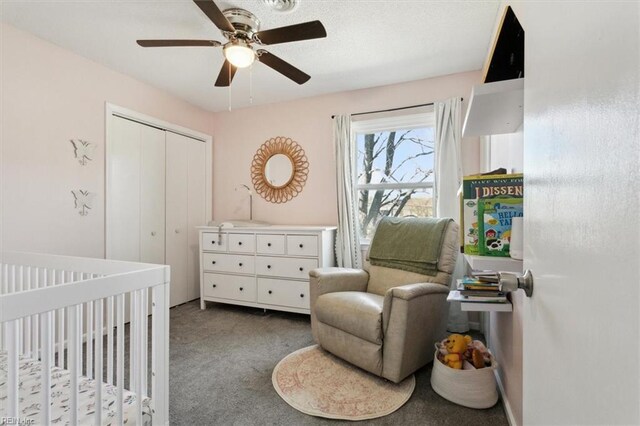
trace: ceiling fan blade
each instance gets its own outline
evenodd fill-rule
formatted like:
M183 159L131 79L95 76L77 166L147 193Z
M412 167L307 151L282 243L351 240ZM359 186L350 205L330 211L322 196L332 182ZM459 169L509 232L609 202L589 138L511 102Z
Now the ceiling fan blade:
M312 39L322 38L327 36L326 30L319 20L288 26L258 32L255 36L262 44L268 45Z
M300 85L306 83L310 78L310 76L278 57L262 49L258 51L258 60L268 66L292 80Z
M143 47L216 47L221 46L221 43L213 40L137 40L137 44Z
M212 0L193 0L196 4L209 19L222 31L235 32L234 28L222 12Z
M215 83L215 87L226 87L230 85L232 81L237 70L235 66L231 65L229 61L225 60L221 70Z

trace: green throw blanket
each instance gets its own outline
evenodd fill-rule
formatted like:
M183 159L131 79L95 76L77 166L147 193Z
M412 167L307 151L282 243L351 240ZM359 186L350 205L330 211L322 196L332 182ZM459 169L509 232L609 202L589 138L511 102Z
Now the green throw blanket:
M438 270L438 260L447 227L452 218L397 218L385 217L379 222L372 241L369 253L370 264L404 270L421 274L435 276Z

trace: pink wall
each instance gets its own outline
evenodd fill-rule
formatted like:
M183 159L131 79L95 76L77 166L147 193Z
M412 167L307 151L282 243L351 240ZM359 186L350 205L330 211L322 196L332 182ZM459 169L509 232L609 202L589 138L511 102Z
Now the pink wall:
M212 114L189 104L167 93L100 65L6 24L0 24L0 102L3 207L2 212L3 248L98 257L104 256L104 185L105 101L192 129L212 134ZM94 160L83 168L73 157L73 150L69 140L77 138L90 141L98 145ZM97 194L93 209L88 216L81 217L73 207L72 189L86 189Z
M245 191L234 191L239 184L251 185L250 164L256 149L265 141L276 136L290 137L299 143L305 151L310 163L310 171L306 186L300 195L286 204L270 204L258 196L254 196L254 219L280 224L335 224L337 220L335 166L333 147L333 132L331 114L352 113L412 105L441 100L456 96L465 98L464 109L472 87L480 81L480 72L464 73L400 84L320 96L311 98L218 113L214 116L214 219L223 220L249 217L248 198ZM463 140L464 173L469 174L479 171L479 142L476 137Z

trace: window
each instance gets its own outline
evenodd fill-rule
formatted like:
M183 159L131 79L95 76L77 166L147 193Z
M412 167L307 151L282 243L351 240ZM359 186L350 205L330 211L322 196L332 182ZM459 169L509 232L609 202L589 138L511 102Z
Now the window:
M361 242L368 242L379 220L384 216L405 217L429 217L433 215L434 157L434 142L435 134L433 113L374 120L354 122L352 126L356 143L357 155L355 170L357 174L355 181Z

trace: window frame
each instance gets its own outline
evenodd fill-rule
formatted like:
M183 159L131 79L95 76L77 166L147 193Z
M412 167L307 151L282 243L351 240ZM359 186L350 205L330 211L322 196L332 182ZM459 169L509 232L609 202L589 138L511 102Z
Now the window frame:
M351 127L351 138L353 142L354 151L352 168L353 172L352 183L355 194L354 200L356 211L358 211L358 203L360 190L376 190L421 189L429 189L433 192L435 186L433 181L425 182L387 183L358 184L358 153L357 135L396 130L400 129L404 130L409 129L426 128L430 127L435 128L435 113L432 108L430 111L410 114L405 114L388 117L356 120L352 120ZM360 234L360 245L367 247L370 243L370 238L365 238ZM434 148L434 161L435 159L435 146Z

